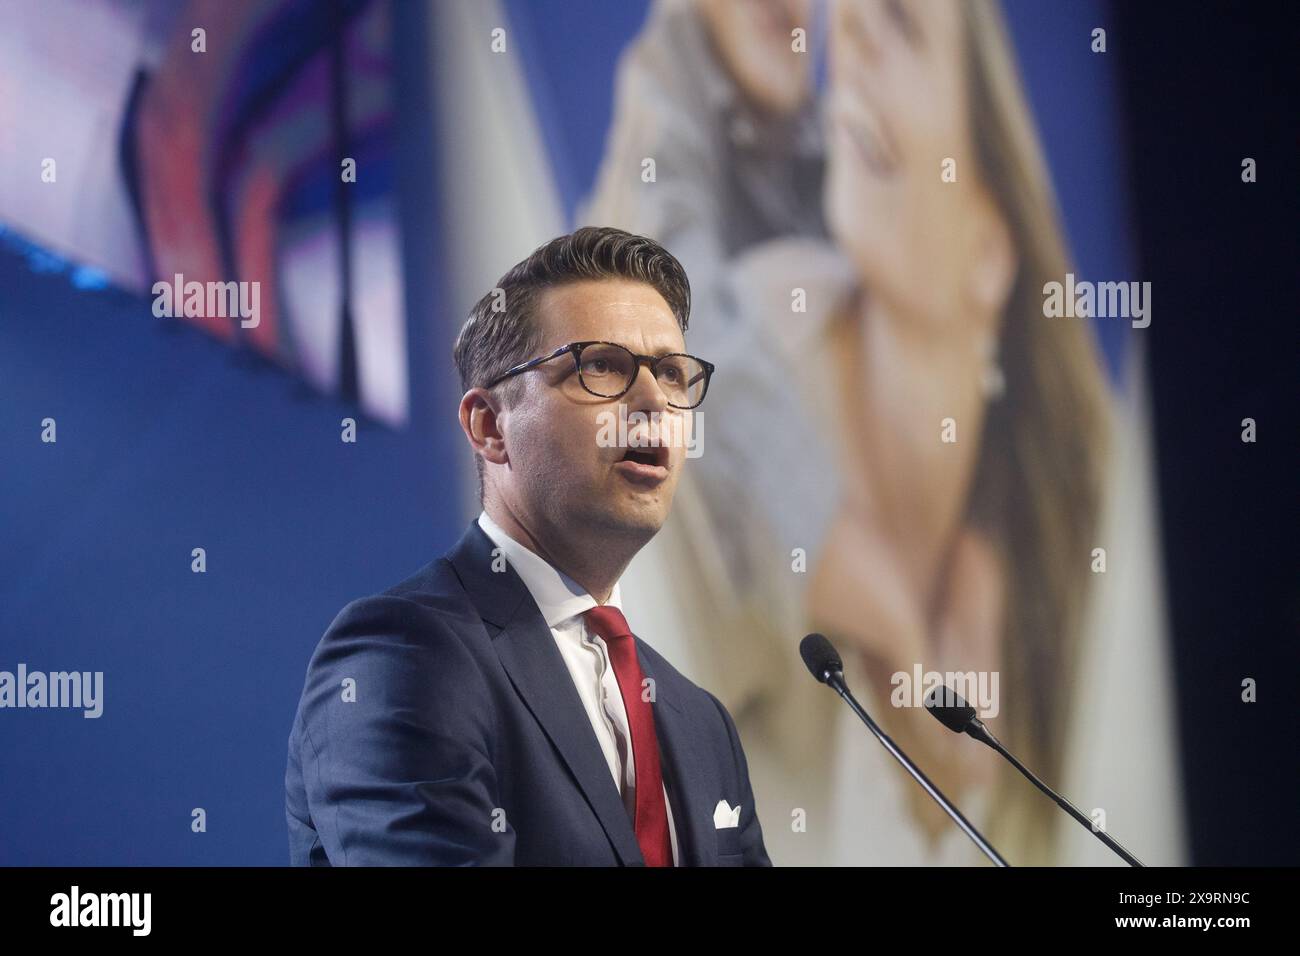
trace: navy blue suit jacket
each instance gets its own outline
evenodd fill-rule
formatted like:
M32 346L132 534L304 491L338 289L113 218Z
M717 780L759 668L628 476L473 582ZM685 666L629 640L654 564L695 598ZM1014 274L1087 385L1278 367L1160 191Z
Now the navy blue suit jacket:
M474 521L455 547L388 591L351 602L334 618L311 659L287 747L286 806L292 865L645 865L631 822L553 634L515 570L492 571L493 542ZM681 866L769 865L743 751L733 720L717 698L689 681L640 638L636 638L639 662L655 686L654 716L664 779L670 797ZM715 829L713 811L721 799L741 808L739 827Z

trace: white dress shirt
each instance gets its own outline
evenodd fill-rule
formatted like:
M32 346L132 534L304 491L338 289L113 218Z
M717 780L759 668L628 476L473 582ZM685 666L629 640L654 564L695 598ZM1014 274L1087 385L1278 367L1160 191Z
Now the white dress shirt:
M635 818L635 769L628 721L619 685L603 639L588 630L583 613L599 603L579 584L507 534L483 511L478 518L478 524L493 542L527 587L550 630L578 692L631 821ZM674 867L679 865L678 846L671 806L665 786L664 793ZM622 611L620 587L616 583L606 604Z

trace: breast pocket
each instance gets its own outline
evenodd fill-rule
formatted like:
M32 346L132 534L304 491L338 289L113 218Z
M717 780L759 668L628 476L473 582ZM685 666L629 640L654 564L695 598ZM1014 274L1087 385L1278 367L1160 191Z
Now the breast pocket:
M743 853L741 844L739 827L715 828L716 845L718 857L718 865L723 866L738 866L743 865Z

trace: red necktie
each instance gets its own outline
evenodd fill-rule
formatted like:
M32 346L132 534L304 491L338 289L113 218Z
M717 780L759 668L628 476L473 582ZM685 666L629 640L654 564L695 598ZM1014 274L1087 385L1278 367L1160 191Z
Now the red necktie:
M673 862L661 771L659 749L651 704L642 697L643 674L638 659L634 640L624 616L617 607L598 606L583 613L588 628L603 639L608 650L628 719L632 747L635 779L635 833L647 866L673 866Z

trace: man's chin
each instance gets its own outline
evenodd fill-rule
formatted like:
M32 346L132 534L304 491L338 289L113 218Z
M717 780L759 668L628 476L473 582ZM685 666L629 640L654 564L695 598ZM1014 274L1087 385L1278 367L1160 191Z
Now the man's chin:
M602 521L607 531L648 540L660 530L667 517L667 509L659 500L640 501L627 500L614 503L602 512Z

